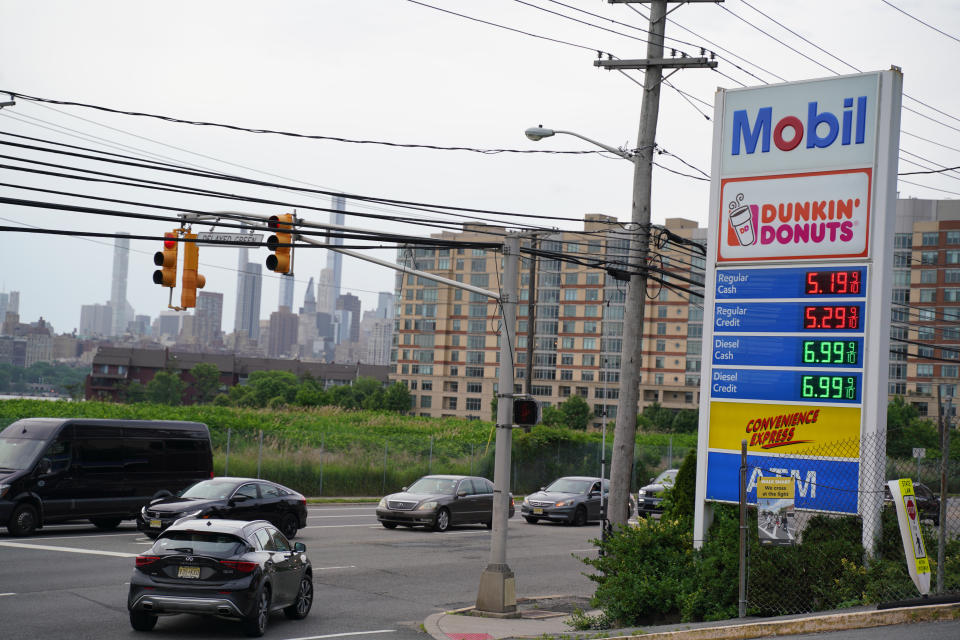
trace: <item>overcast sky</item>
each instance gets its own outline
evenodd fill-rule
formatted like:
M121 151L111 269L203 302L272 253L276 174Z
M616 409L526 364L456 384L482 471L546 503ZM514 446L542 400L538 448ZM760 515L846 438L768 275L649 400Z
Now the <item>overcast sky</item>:
M592 150L590 145L567 135L529 142L522 131L533 124L574 131L616 147L635 145L642 93L640 72L609 72L592 66L598 49L624 59L645 57L646 5L610 5L600 0L426 0L369 0L150 2L0 0L0 89L34 96L193 120L356 140L483 149ZM666 35L695 45L666 42L696 56L701 45L721 56L718 72L698 69L679 71L663 89L657 143L675 156L658 156L658 164L693 176L710 170L712 104L716 89L829 76L901 66L904 76L904 110L900 172L932 168L960 166L960 86L955 71L960 52L960 4L952 0L863 0L786 2L729 0L721 6L694 3L674 10ZM632 166L622 159L598 155L486 154L303 139L195 126L21 100L0 111L0 131L283 183L368 196L575 219L592 212L630 219ZM60 332L78 328L81 304L104 303L110 298L112 241L0 232L0 291L21 291L21 322L47 318ZM0 167L0 196L140 212L165 212L79 199L75 193L209 211L226 209L271 214L289 209L60 179ZM0 225L160 235L173 225L0 204ZM652 221L682 216L707 224L708 183L658 169L654 171ZM154 317L166 307L166 291L151 282L158 242L132 241L127 296L137 313ZM0 165L42 169L24 158L200 187L188 178L28 151L5 144L24 140L0 135ZM224 293L224 331L233 330L237 250L203 247L200 258L208 290ZM376 305L376 292L394 290L391 271L345 257L343 289L361 297L365 310ZM953 198L960 196L960 173L909 176L899 185L900 197ZM328 208L328 197L205 182L202 187ZM296 252L295 306L302 304L307 281L326 265L326 250L306 249ZM347 225L424 236L437 231L429 226L383 223L348 215ZM277 309L278 287L273 276L265 278L261 315ZM348 211L385 213L385 207L348 203ZM69 192L67 196L15 188L11 184ZM511 29L469 20L424 5L431 5ZM328 215L299 209L304 218L326 222ZM548 225L580 230L579 223L552 221ZM264 261L268 250L259 248L250 259ZM930 24L925 27L889 4ZM376 254L393 260L393 250Z

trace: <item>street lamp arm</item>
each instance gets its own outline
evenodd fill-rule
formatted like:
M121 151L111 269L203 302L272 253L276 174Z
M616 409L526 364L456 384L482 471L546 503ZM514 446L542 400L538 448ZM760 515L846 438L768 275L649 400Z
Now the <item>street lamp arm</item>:
M615 148L580 134L572 131L548 129L543 127L532 127L525 130L525 134L530 140L538 141L543 138L552 136L556 134L564 134L573 136L588 142L607 151L631 162L634 162L635 157L634 153Z

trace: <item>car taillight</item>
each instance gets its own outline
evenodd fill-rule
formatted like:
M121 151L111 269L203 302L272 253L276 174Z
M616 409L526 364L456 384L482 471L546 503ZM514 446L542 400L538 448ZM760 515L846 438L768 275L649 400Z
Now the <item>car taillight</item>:
M235 570L241 573L250 573L257 567L257 563L253 562L223 560L219 562L224 566Z
M147 566L159 560L161 558L157 556L150 556L138 555L135 559L135 566L138 568Z

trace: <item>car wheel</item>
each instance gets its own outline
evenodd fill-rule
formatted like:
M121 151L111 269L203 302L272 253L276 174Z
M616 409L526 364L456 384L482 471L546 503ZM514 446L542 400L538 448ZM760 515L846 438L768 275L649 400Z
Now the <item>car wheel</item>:
M130 610L129 615L130 623L133 629L137 631L150 631L156 626L159 616L143 611Z
M442 507L438 510L435 522L433 527L435 531L443 532L448 530L450 525L450 513L448 509Z
M117 528L121 522L121 518L94 518L89 521L98 529L101 530L112 530Z
M539 519L535 517L528 516L524 516L524 518L528 524L537 524Z
M382 521L381 520L381 524L384 528L389 529L394 529L397 527L397 523Z
M38 524L38 516L36 508L32 505L24 503L19 505L15 508L7 525L9 533L13 536L25 536L30 535L36 531Z
M292 539L296 536L298 529L298 519L293 513L286 513L281 519L278 527L285 537Z
M265 632L269 618L270 610L270 591L268 586L263 585L258 592L256 597L256 601L251 611L243 620L243 628L246 635L253 637L261 637Z
M286 617L290 619L300 620L307 616L312 606L313 598L313 586L311 577L305 574L301 579L296 598L292 604L283 610Z
M587 513L585 507L579 506L575 511L572 520L572 526L582 526L586 525L587 521Z

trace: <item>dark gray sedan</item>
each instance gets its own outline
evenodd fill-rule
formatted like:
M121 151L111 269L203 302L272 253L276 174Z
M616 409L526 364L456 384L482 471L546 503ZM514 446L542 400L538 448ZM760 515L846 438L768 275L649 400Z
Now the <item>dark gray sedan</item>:
M422 477L409 487L404 487L402 491L382 498L376 510L377 518L385 528L392 529L400 525L410 527L419 525L445 532L451 525L466 524L483 524L488 528L492 528L492 519L494 484L486 478L470 476L448 475L435 475ZM514 516L514 503L510 496L509 517Z
M521 514L528 523L534 524L541 520L568 523L578 526L603 519L604 511L601 510L601 479L596 477L571 476L558 479L540 491L527 496L521 507ZM609 490L609 480L603 480L604 504ZM633 512L633 501L630 499L630 511Z

